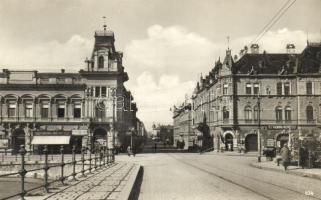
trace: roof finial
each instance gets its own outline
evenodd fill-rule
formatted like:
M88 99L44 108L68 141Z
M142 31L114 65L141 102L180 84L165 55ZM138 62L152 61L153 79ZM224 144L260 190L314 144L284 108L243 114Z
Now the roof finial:
M101 17L103 18L103 22L104 24L103 27L105 31L107 27L106 22L106 17L105 16Z

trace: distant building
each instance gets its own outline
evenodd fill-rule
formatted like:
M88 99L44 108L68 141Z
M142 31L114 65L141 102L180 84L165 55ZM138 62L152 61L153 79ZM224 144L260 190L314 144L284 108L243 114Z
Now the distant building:
M124 69L122 62L123 54L115 49L115 40L113 31L105 30L96 31L94 47L90 59L86 59L86 67L77 73L66 73L64 69L59 73L46 73L35 71L13 71L4 69L0 76L0 148L12 149L13 153L17 153L20 145L25 145L28 151L40 151L44 144L48 144L51 151L59 151L58 145L65 145L65 151L70 152L71 145L75 145L78 153L82 147L89 147L97 143L112 148L114 141L117 148L123 146L126 133L133 127L143 135L142 124L136 117L137 109L130 92L125 88L124 83L128 80L128 76Z
M321 125L321 43L309 43L300 55L295 53L295 46L291 44L286 46L286 53L274 53L260 52L258 45L252 45L248 54L247 48L240 52L241 56L238 60L236 56L232 57L231 50L227 50L223 61L218 60L208 75L201 77L196 86L192 99L192 126L195 134L203 135L203 139L199 138L199 143L204 142L204 136L213 139L215 149L235 150L241 147L249 151L258 151L259 140L263 146L274 146L278 148L290 140L293 144L300 137L311 135L320 138ZM174 116L179 116L178 112L174 112ZM259 131L261 138L257 139Z
M168 144L173 145L173 126L171 125L163 125L159 124L157 125L153 124L152 129L152 137L157 138L161 141L163 142L167 142Z

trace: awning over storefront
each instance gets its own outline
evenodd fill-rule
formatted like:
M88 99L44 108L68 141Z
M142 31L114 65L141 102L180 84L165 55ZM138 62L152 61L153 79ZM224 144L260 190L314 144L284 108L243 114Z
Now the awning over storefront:
M70 136L34 136L32 140L31 144L36 145L68 145L70 140Z

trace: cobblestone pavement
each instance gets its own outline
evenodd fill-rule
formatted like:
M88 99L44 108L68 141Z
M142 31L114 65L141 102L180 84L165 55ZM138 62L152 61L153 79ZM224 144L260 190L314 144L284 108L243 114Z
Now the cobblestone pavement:
M249 166L258 159L254 156L250 156L220 153L221 154L198 154L186 153L174 154L137 154L136 157L121 156L116 159L129 162L138 163L144 167L144 175L139 199L144 200L228 200L261 200L265 199L274 200L288 200L321 199L321 181L314 179L279 172L263 170Z
M68 182L69 185L58 188L50 188L50 193L46 196L34 196L26 197L26 199L35 200L41 199L52 200L97 200L106 199L110 200L117 199L126 184L129 177L132 172L137 165L132 163L120 162L109 166L111 167L101 169L96 171L92 174L87 175L87 177L81 178L78 177L78 181Z

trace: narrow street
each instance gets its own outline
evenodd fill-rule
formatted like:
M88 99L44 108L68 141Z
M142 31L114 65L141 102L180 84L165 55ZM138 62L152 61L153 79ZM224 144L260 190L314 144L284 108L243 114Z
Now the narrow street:
M309 178L301 177L284 173L263 170L251 167L249 164L256 161L256 157L248 157L236 155L212 154L201 155L197 154L178 153L176 154L140 154L135 157L117 156L117 160L124 160L141 164L144 168L144 174L139 199L143 200L154 199L200 199L230 199L241 200L239 199L254 200L266 199L275 200L284 200L289 199L293 200L312 199L321 199L321 181ZM309 197L304 194L309 191L313 191L314 195Z

